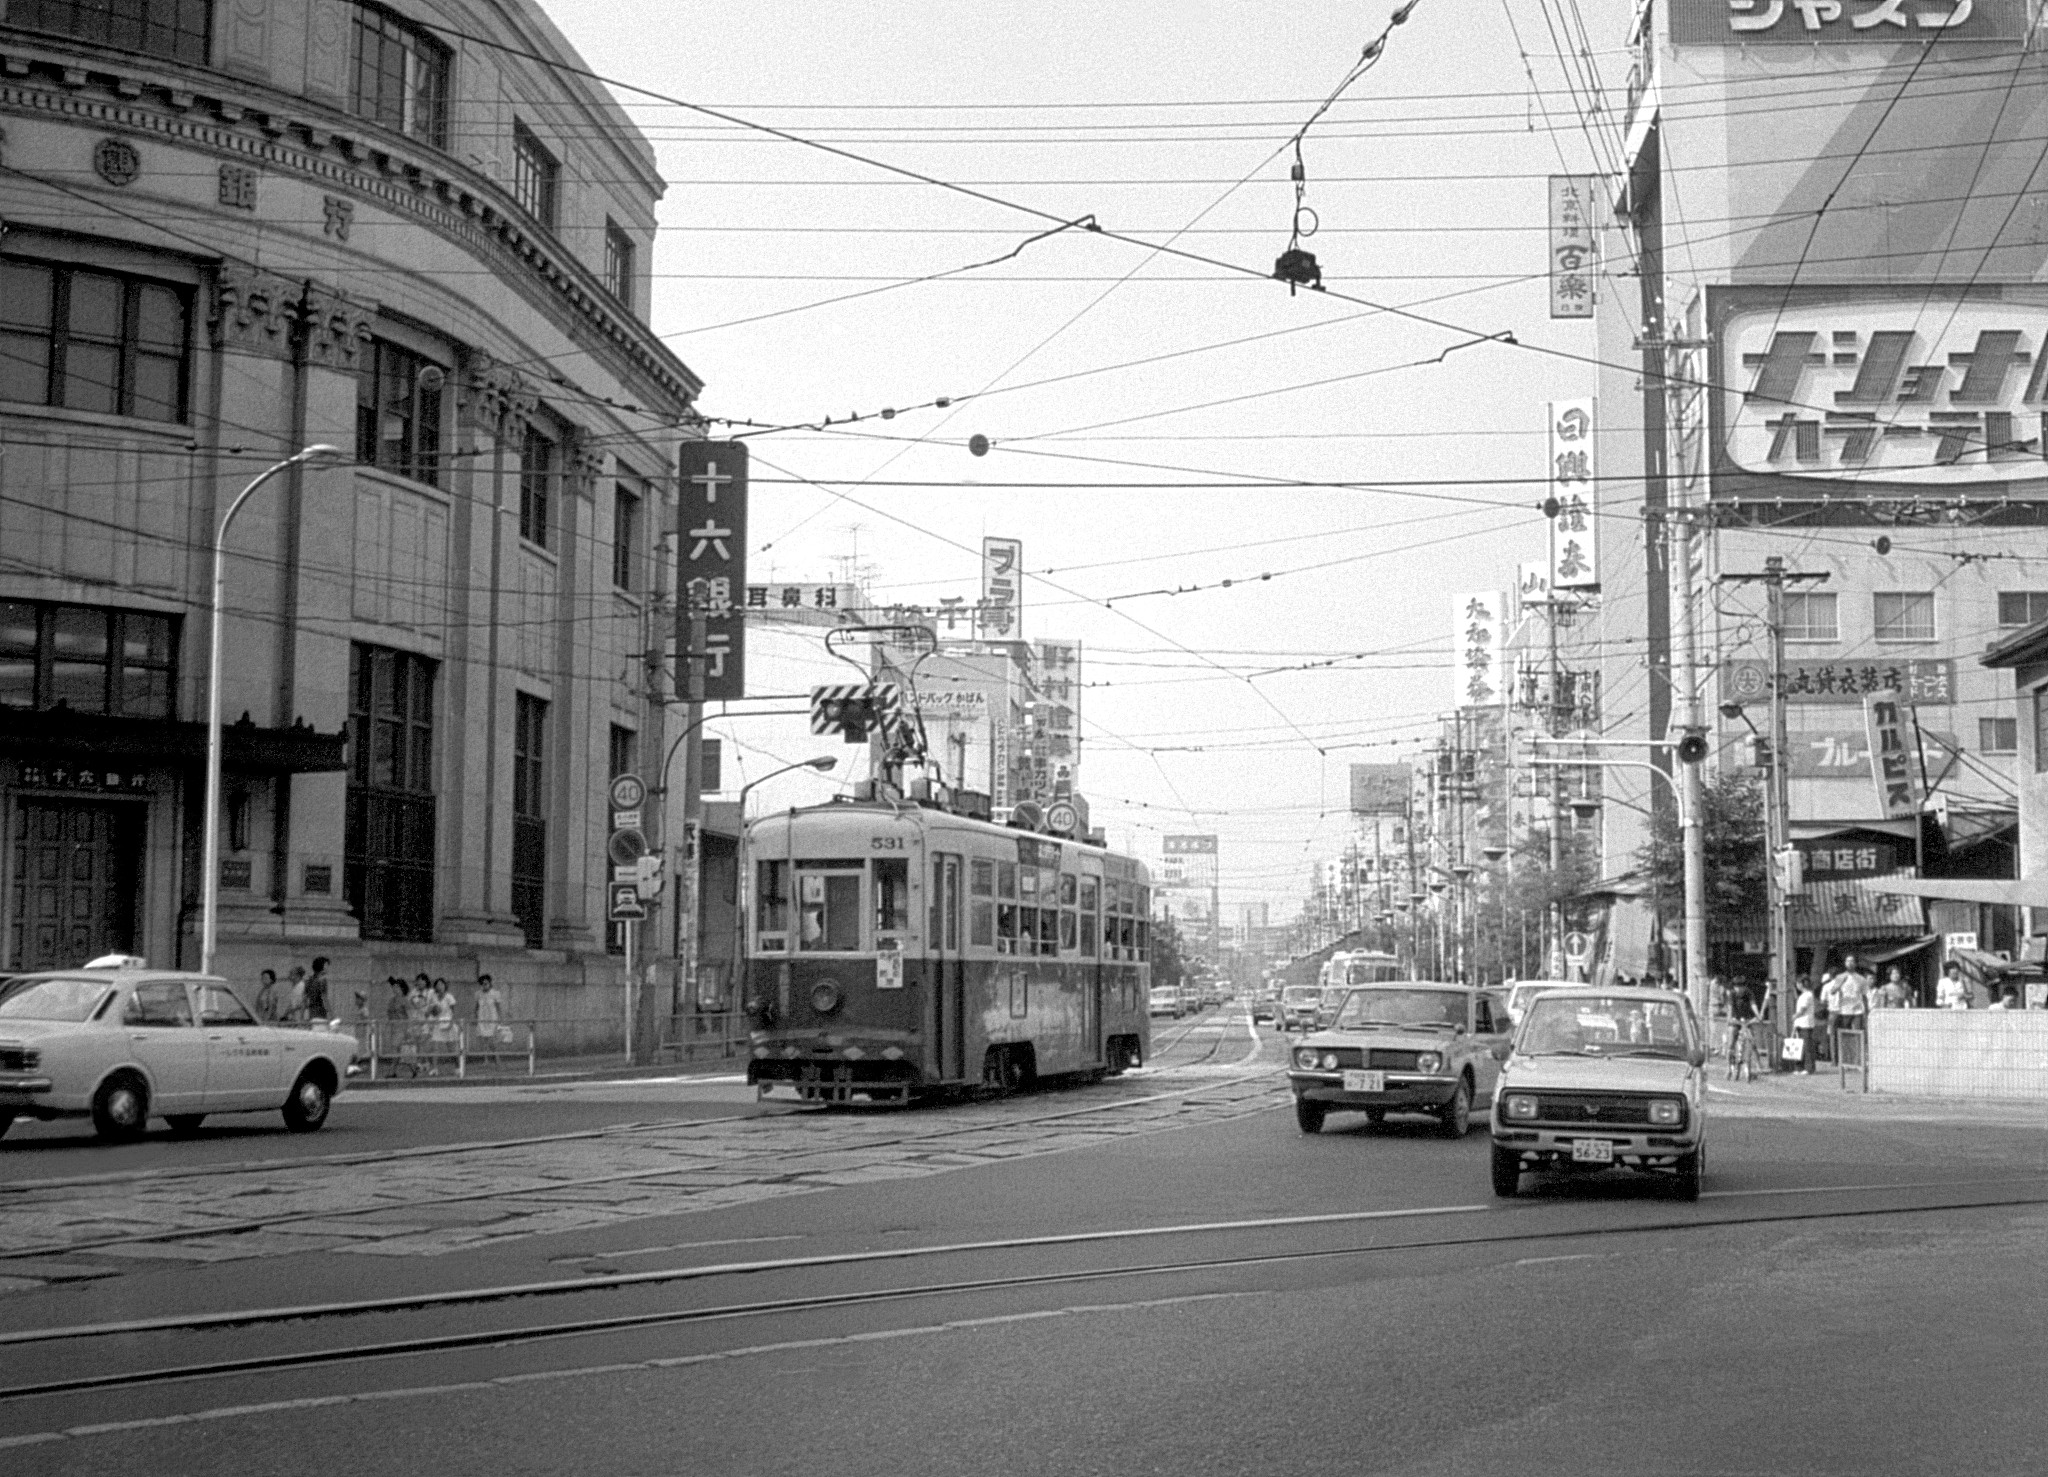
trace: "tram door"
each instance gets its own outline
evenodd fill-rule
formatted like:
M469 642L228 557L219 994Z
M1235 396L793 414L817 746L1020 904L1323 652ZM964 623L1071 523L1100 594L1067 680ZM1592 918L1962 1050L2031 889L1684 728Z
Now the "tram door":
M933 853L928 957L932 960L933 1031L939 1073L943 1080L957 1080L965 1076L964 965L961 920L962 859L958 854Z

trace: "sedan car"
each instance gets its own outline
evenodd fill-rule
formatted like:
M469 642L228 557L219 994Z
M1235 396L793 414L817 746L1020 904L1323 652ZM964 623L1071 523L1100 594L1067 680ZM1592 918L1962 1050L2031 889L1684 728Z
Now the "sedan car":
M140 1137L152 1117L162 1117L175 1133L191 1132L211 1113L277 1111L291 1131L310 1132L322 1127L346 1076L355 1041L325 1024L293 1029L265 1026L222 979L126 962L115 968L84 968L18 978L0 1004L0 1134L21 1116L45 1120L88 1116L101 1138L116 1140Z
M1529 1002L1546 990L1557 988L1570 988L1582 982L1558 980L1525 980L1513 982L1508 988L1506 1000L1508 1010L1513 1021L1518 1025L1526 1012Z
M1276 1022L1281 1030L1312 1029L1314 1022L1314 1015L1320 992L1315 986L1289 986L1282 991L1277 1005Z
M1699 1025L1685 996L1654 988L1580 987L1547 989L1530 1002L1501 1075L1490 1115L1493 1189L1501 1198L1516 1195L1524 1169L1543 1168L1585 1173L1623 1166L1669 1173L1683 1199L1697 1200L1706 1163L1705 1051Z
M1180 993L1174 986L1151 987L1148 998L1148 1015L1153 1016L1168 1016L1178 1020L1183 1014Z
M1462 985L1430 982L1392 982L1351 988L1329 1028L1312 1034L1292 1051L1287 1075L1293 1090L1298 1125L1304 1133L1319 1133L1330 1110L1356 1110L1377 1125L1389 1112L1433 1115L1447 1137L1462 1138L1469 1130L1473 1103L1490 1099L1508 1043L1507 1024L1486 992Z

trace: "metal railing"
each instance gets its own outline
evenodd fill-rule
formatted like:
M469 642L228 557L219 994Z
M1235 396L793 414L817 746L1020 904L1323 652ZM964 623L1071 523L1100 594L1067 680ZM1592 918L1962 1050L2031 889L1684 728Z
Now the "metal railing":
M750 1022L742 1012L730 1010L719 1012L684 1012L667 1017L659 1023L655 1051L657 1060L685 1061L730 1058L743 1055L748 1045Z
M356 1061L362 1063L367 1081L387 1080L398 1076L449 1075L464 1079L476 1069L493 1073L515 1072L522 1067L528 1077L537 1071L543 1022L533 1020L505 1021L490 1026L468 1021L439 1024L415 1021L370 1020L347 1023L357 1042Z

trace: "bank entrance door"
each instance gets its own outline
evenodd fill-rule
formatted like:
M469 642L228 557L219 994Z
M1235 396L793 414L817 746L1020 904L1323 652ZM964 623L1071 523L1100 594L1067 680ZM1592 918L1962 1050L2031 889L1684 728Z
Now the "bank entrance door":
M105 953L135 951L144 837L144 808L138 804L22 798L16 801L9 843L6 967L20 972L75 967Z

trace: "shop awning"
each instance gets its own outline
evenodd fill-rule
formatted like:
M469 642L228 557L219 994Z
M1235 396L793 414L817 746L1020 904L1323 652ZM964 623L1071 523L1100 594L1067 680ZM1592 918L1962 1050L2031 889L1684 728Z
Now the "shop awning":
M1918 839L1918 821L1910 818L1843 821L1791 820L1790 825L1791 838L1795 841L1822 840L1856 832L1874 833L1914 840Z
M1874 893L1973 903L2048 907L2048 875L2014 879L1955 879L1900 877L1887 877L1862 879L1859 885Z
M2022 966L1999 956L1979 949L1960 948L1948 950L1948 958L1958 961L1984 974L2018 973L2023 971Z
M133 764L199 765L205 761L207 729L203 723L83 714L64 709L30 711L0 705L0 752L46 757L54 762L84 760ZM246 719L223 727L223 768L231 773L258 774L334 772L347 770L346 731L326 735L300 722L288 728L263 728Z
M1788 899L1788 919L1793 943L1854 942L1875 939L1901 939L1918 937L1926 931L1920 908L1897 895L1866 892L1853 880L1808 882L1799 893Z
M1865 949L1859 952L1859 962L1871 965L1885 964L1926 949L1940 943L1941 935L1930 933L1908 942Z

